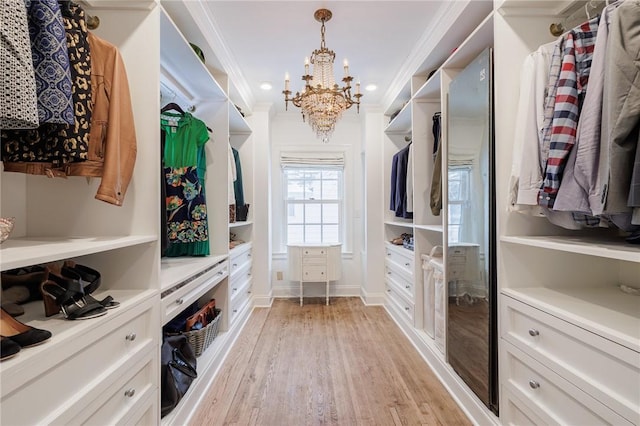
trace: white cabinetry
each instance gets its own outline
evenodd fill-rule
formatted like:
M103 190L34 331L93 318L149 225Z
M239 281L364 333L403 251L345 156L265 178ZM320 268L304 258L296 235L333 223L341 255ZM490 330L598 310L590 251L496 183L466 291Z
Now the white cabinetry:
M640 424L640 299L621 291L620 285L640 286L640 248L628 244L614 233L584 231L571 233L549 224L547 220L508 211L507 185L497 185L499 246L498 251L498 281L500 293L500 350L501 420L505 424ZM556 39L549 32L549 25L583 7L583 3L570 1L561 3L505 0L496 4L495 25L495 58L496 172L497 182L507 182L511 170L514 127L520 84L520 67L526 56L543 44Z
M2 172L0 216L16 216L17 223L11 237L0 246L0 269L5 270L47 262L71 259L101 272L101 285L94 296L99 299L109 294L121 305L98 318L80 321L65 320L61 315L45 318L42 300L25 305L25 314L17 319L31 326L51 331L53 338L39 346L22 349L18 355L0 364L0 423L9 425L22 424L134 424L142 421L156 425L159 421L159 335L160 324L158 280L159 274L159 257L157 207L159 196L158 177L159 173L158 80L159 49L149 48L149 40L157 40L159 36L158 12L154 0L114 3L109 10L100 9L104 2L93 1L86 11L101 18L101 26L93 33L118 47L127 70L137 139L137 159L131 183L122 206L118 207L93 199L101 179L72 178L59 179Z
M231 304L230 321L232 324L239 318L244 317L243 312L250 306L252 282L252 243L245 243L238 246L231 251L229 260L230 266L230 292Z
M326 282L326 304L329 305L329 287L330 281L339 280L341 275L341 244L299 244L301 245L289 244L288 249L289 269L290 279L294 281L299 281L300 291L300 304L302 307L303 301L303 282Z

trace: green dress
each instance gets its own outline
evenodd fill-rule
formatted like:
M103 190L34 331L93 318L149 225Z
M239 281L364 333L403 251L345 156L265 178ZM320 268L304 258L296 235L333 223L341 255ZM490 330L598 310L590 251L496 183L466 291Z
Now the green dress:
M205 143L209 140L206 124L188 113L180 114L166 112L161 115L161 129L164 134L163 160L167 233L168 245L164 254L169 257L184 256L202 256L210 254L208 232L207 211L204 186L206 169Z

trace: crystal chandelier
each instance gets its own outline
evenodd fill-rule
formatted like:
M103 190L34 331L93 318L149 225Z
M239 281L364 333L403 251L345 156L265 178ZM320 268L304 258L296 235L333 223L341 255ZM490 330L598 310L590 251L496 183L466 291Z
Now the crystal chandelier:
M325 23L331 19L332 15L331 11L327 9L319 9L314 14L314 18L321 23L321 48L314 50L310 58L305 58L304 68L305 72L301 79L306 82L302 93L296 92L295 96L291 97L290 82L288 72L285 76L285 90L281 93L285 94L285 106L287 110L289 101L295 106L301 108L303 120L308 122L319 138L326 143L333 132L336 124L344 111L355 104L359 114L360 97L360 82L356 82L355 94L351 95L351 84L353 77L349 76L348 62L344 60L344 71L345 77L341 80L345 83L344 87L340 87L335 82L333 68L335 53L327 48L325 44ZM309 64L313 64L313 75L309 75Z

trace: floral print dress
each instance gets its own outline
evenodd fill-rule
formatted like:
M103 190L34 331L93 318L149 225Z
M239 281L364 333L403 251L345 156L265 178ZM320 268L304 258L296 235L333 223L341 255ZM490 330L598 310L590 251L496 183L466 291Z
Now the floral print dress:
M168 246L164 254L171 257L180 256L201 256L210 254L208 233L207 212L204 185L206 167L205 144L209 139L206 125L200 120L187 113L183 114L163 113L161 117L161 128L164 133L163 161L166 208L166 215Z

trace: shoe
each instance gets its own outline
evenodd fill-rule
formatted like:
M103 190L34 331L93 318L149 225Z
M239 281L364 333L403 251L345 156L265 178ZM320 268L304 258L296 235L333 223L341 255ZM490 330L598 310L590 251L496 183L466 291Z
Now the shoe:
M18 354L21 349L20 345L19 345L8 338L0 337L0 361L8 359Z
M64 265L61 269L61 275L70 278L80 281L84 294L84 302L88 304L93 303L98 303L107 309L117 308L121 303L114 301L110 295L101 300L98 300L90 295L100 286L101 280L101 276L99 272L86 266L79 265L72 261L65 261Z
M106 309L98 303L88 303L84 298L83 288L80 281L63 277L50 271L49 279L42 283L41 290L44 302L45 314L48 317L56 314L62 312L65 318L71 320L95 318L107 314Z
M7 338L17 344L22 348L26 348L40 344L51 338L52 334L48 331L31 327L17 320L9 315L4 309L0 309L0 335L3 339Z
M0 276L2 284L3 298L8 295L12 302L21 304L36 300L41 300L40 285L46 278L48 268L40 265L35 265L1 272Z
M23 307L15 303L7 301L8 302L4 302L5 299L3 297L3 302L0 306L3 309L11 316L13 317L17 317L24 314L24 312L25 312Z

